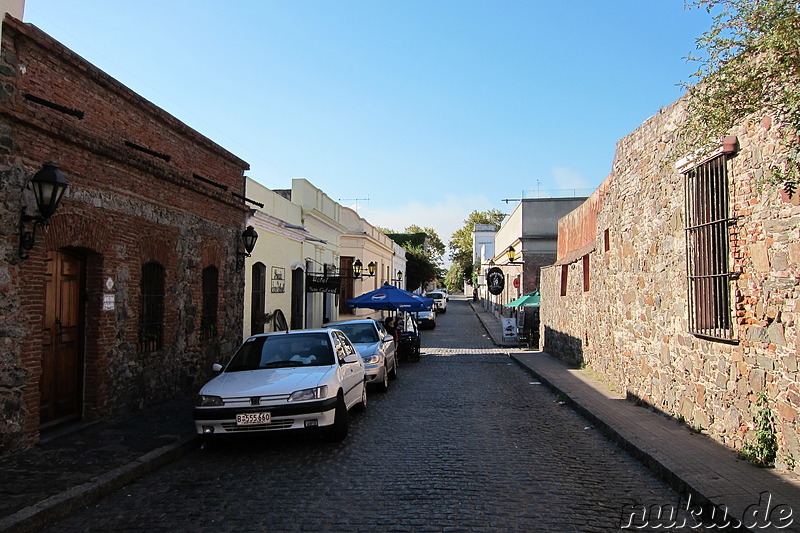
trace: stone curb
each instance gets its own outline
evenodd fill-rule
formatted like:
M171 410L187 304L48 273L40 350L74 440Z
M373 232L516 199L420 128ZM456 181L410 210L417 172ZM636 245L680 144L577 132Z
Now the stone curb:
M197 448L199 442L197 436L190 436L149 452L134 460L97 477L91 481L75 487L20 510L0 520L0 531L27 532L36 531L57 520L65 518L78 509L92 504L111 492L120 488Z

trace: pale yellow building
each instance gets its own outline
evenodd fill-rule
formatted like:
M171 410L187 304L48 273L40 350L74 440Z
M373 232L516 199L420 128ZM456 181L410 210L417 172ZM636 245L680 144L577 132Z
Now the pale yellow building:
M386 282L396 286L402 286L398 271L401 278L405 273L405 251L393 241L350 208L341 207L341 220L347 231L341 238L341 254L340 265L343 278L339 313L344 317L380 316L380 314L367 309L352 309L345 305L346 300L378 288ZM370 263L375 264L375 275L368 277L362 275L360 279L352 279L352 265L357 259L361 262L364 274L368 273Z
M284 196L248 178L246 182L246 195L253 209L247 223L258 232L258 239L251 256L245 259L245 285L243 334L245 339L252 334L273 331L296 324L302 327L305 310L304 284L305 280L304 246L308 233L302 226L302 209Z

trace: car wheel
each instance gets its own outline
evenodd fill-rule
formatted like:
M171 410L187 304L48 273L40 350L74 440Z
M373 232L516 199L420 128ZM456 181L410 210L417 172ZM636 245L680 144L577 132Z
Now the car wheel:
M388 391L389 383L389 375L388 370L384 365L383 373L383 377L382 381L378 384L378 390L383 393L387 392Z
M340 392L335 410L335 416L334 423L328 428L327 435L327 439L331 442L339 442L344 440L347 435L349 427L349 419L347 409L343 397Z
M367 386L365 380L362 390L362 397L360 402L353 408L362 413L366 411L367 407Z
M397 379L398 375L398 357L399 356L395 355L394 360L394 362L392 370L389 375L390 379L394 380Z

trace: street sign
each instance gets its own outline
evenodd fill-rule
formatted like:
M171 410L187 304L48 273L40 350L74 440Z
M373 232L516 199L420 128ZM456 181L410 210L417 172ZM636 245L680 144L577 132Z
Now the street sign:
M497 296L503 292L505 284L505 276L502 270L498 267L492 267L487 271L486 278L487 288L490 293Z

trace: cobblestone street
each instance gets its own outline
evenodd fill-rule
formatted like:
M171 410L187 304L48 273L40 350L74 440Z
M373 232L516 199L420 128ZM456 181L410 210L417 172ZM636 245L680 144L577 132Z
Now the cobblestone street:
M371 393L366 414L352 414L349 437L342 443L329 444L307 435L244 438L190 454L51 527L50 531L175 530L210 531L528 531L618 531L623 508L630 505L677 504L679 497L639 463L614 446L517 365L500 349L494 347L466 300L452 296L447 313L439 316L437 329L423 332L423 354L420 362L404 364L387 394Z

